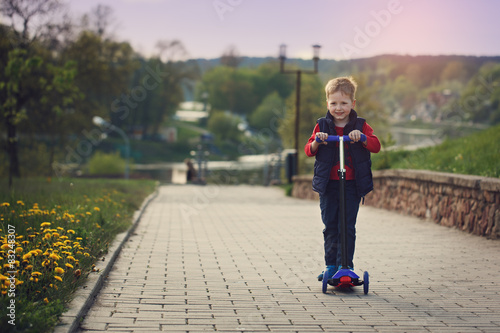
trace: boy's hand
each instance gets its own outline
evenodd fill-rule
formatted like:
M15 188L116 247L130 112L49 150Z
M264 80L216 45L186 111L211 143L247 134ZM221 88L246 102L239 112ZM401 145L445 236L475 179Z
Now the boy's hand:
M325 140L329 139L328 138L328 133L321 132L317 132L316 134L316 138L319 138L322 142L318 144L326 144L324 145L328 144Z
M328 138L328 133L318 132L317 132L315 136L321 140L323 141L321 142L317 142L316 139L311 143L310 150L313 154L316 152L321 144L325 145L328 144L325 140Z
M361 140L361 136L362 132L358 130L354 130L350 132L349 135L348 135L351 140L351 142L357 142Z

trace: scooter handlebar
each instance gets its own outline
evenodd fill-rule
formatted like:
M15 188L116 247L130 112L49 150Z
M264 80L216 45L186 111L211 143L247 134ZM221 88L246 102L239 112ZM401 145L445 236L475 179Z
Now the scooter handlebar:
M340 136L333 135L329 135L327 139L324 141L329 142L336 142L340 141ZM350 137L347 135L345 135L341 137L343 137L343 141L347 142L351 141ZM366 141L367 139L365 134L361 134L361 138L360 141ZM319 142L323 142L317 137L316 136L316 141Z

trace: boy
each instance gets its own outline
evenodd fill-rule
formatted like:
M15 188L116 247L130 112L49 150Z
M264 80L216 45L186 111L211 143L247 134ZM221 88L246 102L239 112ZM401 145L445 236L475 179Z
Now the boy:
M313 188L320 196L321 217L325 227L323 231L326 268L329 277L333 276L340 267L341 263L341 258L339 214L339 177L338 172L340 164L338 142L326 142L328 135L348 135L352 142L344 142L346 178L345 194L346 206L347 255L349 268L354 268L353 260L355 245L355 227L360 201L363 197L373 189L370 153L379 153L381 145L372 128L366 123L365 119L358 117L354 109L356 101L355 96L357 85L352 77L339 77L329 81L325 88L328 112L325 117L318 120L312 134L304 148L307 156L316 158L314 169ZM366 134L366 141L361 142L361 133ZM318 276L318 280L323 280L323 273ZM320 139L322 143L316 142L316 137Z

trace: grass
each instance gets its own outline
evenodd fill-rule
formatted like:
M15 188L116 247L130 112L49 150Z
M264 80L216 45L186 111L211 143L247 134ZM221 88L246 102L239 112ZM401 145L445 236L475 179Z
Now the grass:
M500 140L500 124L477 133L464 137L458 139L448 140L439 145L414 151L387 151L372 155L373 165L373 169L383 169L387 168L398 169L420 169L471 175L476 175L488 177L500 177L500 146L498 143Z
M53 181L42 179L15 180L13 189L9 192L5 181L0 181L0 275L1 284L0 305L0 324L3 332L50 332L57 323L59 317L64 311L73 293L95 269L94 263L107 252L108 247L117 234L126 230L131 224L134 211L138 209L145 198L154 191L155 185L154 181L138 181L87 179L66 179Z

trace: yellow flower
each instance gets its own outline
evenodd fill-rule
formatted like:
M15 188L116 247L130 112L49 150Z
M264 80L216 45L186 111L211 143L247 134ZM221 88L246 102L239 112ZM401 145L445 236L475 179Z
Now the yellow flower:
M8 207L11 205L7 202L2 202L4 203L0 204L0 206L4 207Z
M49 302L48 298L44 298L44 301L43 299L44 303L48 304Z
M68 232L66 233L75 234L75 231L70 229L66 231Z
M32 256L32 254L30 253L26 253L28 254L23 255L22 259L25 260L27 260L31 258Z
M88 216L93 215L89 212L86 212L86 215L90 215Z
M33 269L33 265L28 265L28 267L27 265L25 269L28 270L32 270Z
M77 260L72 256L70 255L66 257L68 258L66 259L74 261Z
M65 266L72 269L74 268L71 264L67 263L66 262Z
M55 237L59 237L61 235L59 233L55 232L51 234L53 235L51 236Z
M65 272L62 268L58 267L57 267L54 269L55 273L60 274L64 274Z
M24 205L23 201L19 201L21 200L17 201L17 204L24 206Z
M90 256L88 252L87 254L85 251L84 256L90 257L88 256Z
M15 252L18 253L19 253L23 252L23 248L19 247L17 248L16 248Z
M55 279L61 282L62 282L62 278L58 276L54 276Z
M9 244L5 244L0 247L2 250L6 250L10 248L10 245Z
M57 254L53 253L52 252L49 256L49 258L53 259L54 260L59 260L60 258Z
M98 207L94 207L94 210L99 212L100 210L100 208Z
M41 227L46 227L51 225L51 223L49 222L43 222L41 225Z
M33 272L32 271L31 276L36 277L40 276L43 274L40 272Z

